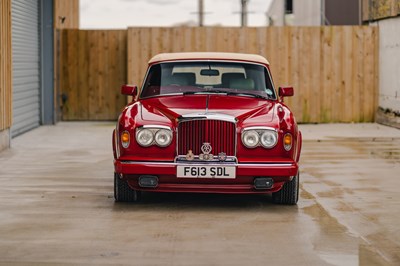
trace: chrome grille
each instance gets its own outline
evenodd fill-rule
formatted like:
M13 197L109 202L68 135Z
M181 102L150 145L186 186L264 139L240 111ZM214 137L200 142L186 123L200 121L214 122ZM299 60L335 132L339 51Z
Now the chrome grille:
M203 143L207 142L211 144L212 148L212 154L217 155L222 152L226 153L227 156L235 156L235 145L236 139L235 135L236 130L235 123L218 120L190 120L186 121L180 122L178 130L178 155L185 155L191 149L195 155L199 155L201 152L201 147Z

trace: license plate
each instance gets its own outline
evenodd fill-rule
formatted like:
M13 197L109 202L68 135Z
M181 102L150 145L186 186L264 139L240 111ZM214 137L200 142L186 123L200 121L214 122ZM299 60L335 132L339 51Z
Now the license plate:
M236 166L227 166L207 165L177 165L177 177L180 178L219 178L234 179L236 175Z

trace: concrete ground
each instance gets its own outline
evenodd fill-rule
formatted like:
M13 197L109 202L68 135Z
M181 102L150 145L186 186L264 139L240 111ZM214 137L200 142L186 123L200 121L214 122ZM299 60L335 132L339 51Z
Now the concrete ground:
M43 126L14 139L12 143L12 149L0 153L0 265L79 265L83 264L108 265L400 265L400 130L374 124L301 125L304 141L301 163L301 196L297 206L281 206L272 204L270 196L194 194L145 194L140 204L115 204L113 197L113 171L111 145L112 123L60 123L56 126Z

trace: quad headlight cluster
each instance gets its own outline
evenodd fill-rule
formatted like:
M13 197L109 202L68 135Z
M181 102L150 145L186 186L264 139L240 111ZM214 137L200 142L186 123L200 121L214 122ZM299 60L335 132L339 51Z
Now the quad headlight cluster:
M263 147L268 149L272 148L277 144L278 140L278 134L276 130L274 129L269 129L257 128L251 129L253 128L244 129L242 133L242 143L248 148L253 148L257 147L261 145Z
M138 144L144 147L148 147L152 145L156 145L160 147L166 147L171 144L173 135L172 130L168 128L150 127L141 127L136 129L136 133L135 137ZM131 140L130 132L126 130L121 133L120 138L122 147L127 148L129 147Z
M171 144L173 135L171 130L166 128L151 128L144 127L140 128L136 128L136 140L138 144L144 147L148 147L155 144L156 145L160 147L166 147Z

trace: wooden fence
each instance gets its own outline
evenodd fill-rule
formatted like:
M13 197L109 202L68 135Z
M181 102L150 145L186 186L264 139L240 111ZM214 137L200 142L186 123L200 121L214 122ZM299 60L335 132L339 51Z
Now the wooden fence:
M120 94L120 88L122 84L126 84L127 66L127 34L126 30L116 30L100 31L67 29L69 30L62 30L60 36L60 57L58 69L59 92L63 100L61 100L62 120L116 120L121 109L126 102L125 97Z
M243 28L208 27L150 28L129 28L127 32L127 55L122 54L124 49L115 50L114 46L125 38L108 38L109 31L63 31L62 52L63 64L61 90L67 85L69 94L74 96L68 98L63 120L92 119L106 119L115 118L124 101L117 97L120 85L124 77L119 71L110 72L112 68L126 69L128 83L140 85L144 76L148 61L153 55L164 52L203 51L236 52L261 54L270 61L273 78L276 86L293 85L295 89L295 96L286 100L288 104L294 112L299 122L309 123L322 122L365 122L374 121L374 115L377 108L378 72L378 28L365 26L331 26L327 27L277 27ZM104 94L106 89L111 97L104 97L99 100L92 99ZM77 109L78 99L89 99ZM103 108L110 116L96 115L96 109L100 115ZM103 58L118 58L113 63ZM119 43L120 47L124 47L124 43ZM123 32L118 33L123 37Z
M162 52L203 51L237 52L261 54L270 61L274 81L276 86L291 85L295 86L295 96L287 100L288 104L296 115L298 121L306 123L323 122L361 122L374 121L374 115L377 108L378 68L378 28L366 26L332 26L328 27L280 27L246 28L128 28L128 82L141 84L146 68L146 64L152 55Z

